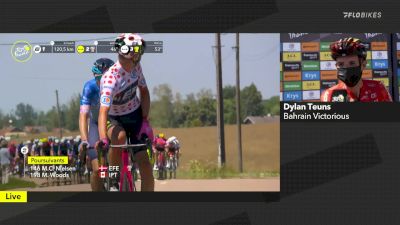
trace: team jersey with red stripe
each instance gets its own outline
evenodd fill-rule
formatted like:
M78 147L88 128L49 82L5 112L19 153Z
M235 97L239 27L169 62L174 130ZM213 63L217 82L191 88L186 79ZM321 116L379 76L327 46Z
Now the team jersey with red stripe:
M324 92L321 96L321 102L332 102L332 96L335 91L346 91L347 93L348 101L352 102L356 101L365 102L391 102L392 98L385 87L380 81L368 80L362 80L363 84L360 90L358 99L348 88L343 82L339 81L338 84L324 91Z
M131 73L124 70L119 62L117 62L102 76L100 84L100 106L110 106L109 115L117 116L129 114L139 108L140 104L140 101L136 94L137 87L146 87L146 82L144 76L142 72L141 65L138 63Z

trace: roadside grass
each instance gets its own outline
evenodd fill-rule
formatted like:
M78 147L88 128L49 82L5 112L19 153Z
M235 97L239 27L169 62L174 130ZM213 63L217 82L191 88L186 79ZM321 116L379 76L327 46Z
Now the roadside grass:
M238 171L226 166L221 168L214 164L216 163L206 161L190 160L187 169L177 169L177 179L201 179L234 178L264 178L279 177L280 175L279 171L245 171L242 173L238 172Z
M36 187L36 185L35 183L31 181L27 181L17 178L14 177L10 177L9 179L9 183L5 184L0 184L0 190L7 190L19 188L31 188Z
M280 123L266 123L264 124L242 125L242 159L244 172L239 174L238 169L237 125L225 125L225 143L226 165L224 168L218 168L218 144L217 127L170 128L155 128L154 133L163 133L167 136L176 136L180 140L181 148L180 165L177 171L177 178L195 179L228 178L259 178L278 177L280 173ZM33 138L39 138L59 135L54 133L44 133L40 134L32 134L19 140L27 140ZM75 136L80 132L64 132L64 136Z

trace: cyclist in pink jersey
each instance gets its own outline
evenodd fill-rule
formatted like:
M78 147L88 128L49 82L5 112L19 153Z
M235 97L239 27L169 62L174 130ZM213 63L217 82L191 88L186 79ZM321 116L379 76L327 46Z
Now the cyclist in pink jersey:
M159 133L154 139L152 147L153 147L153 151L155 154L155 159L154 170L158 170L158 160L159 154L164 154L165 152L166 143L167 139L166 139L164 134L163 133Z
M117 37L115 44L116 49L118 53L118 60L102 77L100 83L100 107L98 123L99 130L100 142L105 148L109 147L109 138L112 144L117 145L125 144L128 138L131 144L138 144L144 133L150 140L153 140L153 133L148 118L150 106L150 96L142 70L140 63L141 57L144 52L145 44L144 40L137 34L129 33L124 33ZM145 148L134 152L135 158L139 166L141 181L141 191L154 191L154 180L152 172L152 168ZM111 148L109 154L110 166L122 166L121 159L121 149L115 148ZM113 183L114 187L118 188L117 178ZM137 95L137 89L140 93L140 100Z

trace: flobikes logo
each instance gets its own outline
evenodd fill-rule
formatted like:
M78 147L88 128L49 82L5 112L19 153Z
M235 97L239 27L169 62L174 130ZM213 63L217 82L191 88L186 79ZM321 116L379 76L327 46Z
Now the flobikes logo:
M378 11L370 12L359 12L361 11L353 12L355 11L348 12L350 11L341 12L343 13L343 18L346 19L378 19L382 18L382 12Z
M32 54L32 46L27 41L19 40L21 41L17 41L12 45L11 50L11 54L14 60L18 62L25 62L29 60L31 58Z

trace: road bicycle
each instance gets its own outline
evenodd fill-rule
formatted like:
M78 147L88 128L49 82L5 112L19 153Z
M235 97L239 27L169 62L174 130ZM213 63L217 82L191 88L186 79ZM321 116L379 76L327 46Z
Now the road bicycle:
M157 163L158 173L158 179L161 180L166 179L167 175L166 165L166 161L165 150L163 151L156 150L158 151Z
M177 159L176 152L177 151L168 151L168 155L166 169L168 170L169 174L169 179L172 179L172 174L174 179L176 179Z
M141 143L137 144L131 144L129 138L126 144L120 145L110 145L111 148L120 148L122 151L122 167L119 171L119 192L132 192L136 191L135 180L137 180L137 176L135 162L136 162L134 154L139 150L146 149L146 150L151 146L151 142L146 138L142 138ZM110 191L111 185L110 172L108 171L109 165L109 161L107 156L107 152L104 148L100 148L98 153L99 159L99 166L100 176L103 180L105 191Z

